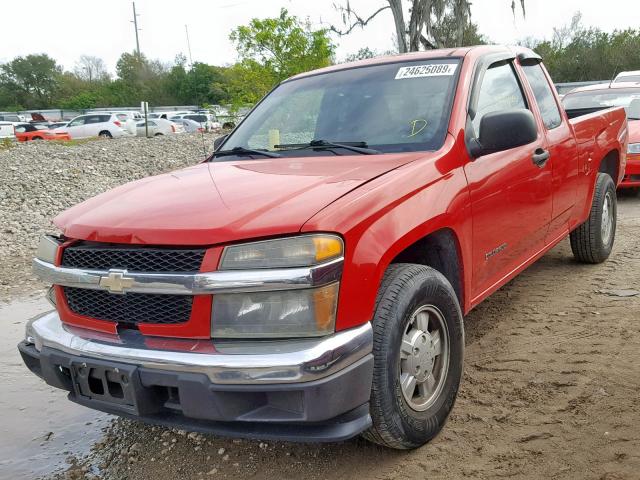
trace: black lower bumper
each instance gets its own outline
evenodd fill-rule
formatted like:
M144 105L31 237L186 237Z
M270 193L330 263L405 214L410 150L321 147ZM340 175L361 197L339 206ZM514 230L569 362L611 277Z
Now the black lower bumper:
M134 365L72 355L46 347L39 351L31 344L23 342L18 346L24 362L31 371L45 380L48 384L68 391L70 400L90 408L150 423L227 436L250 438L313 442L345 440L359 434L371 425L368 405L373 368L373 356L369 354L350 366L328 377L319 380L301 383L233 385L213 384L205 374L157 370Z

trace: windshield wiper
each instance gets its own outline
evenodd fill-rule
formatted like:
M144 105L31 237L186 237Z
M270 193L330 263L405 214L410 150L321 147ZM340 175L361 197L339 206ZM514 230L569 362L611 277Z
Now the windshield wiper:
M309 143L297 144L287 144L275 145L274 148L279 149L290 149L294 150L311 149L325 149L340 148L367 155L378 154L383 153L377 150L368 148L367 142L354 142L336 143L319 139L321 140L313 140Z
M282 155L264 150L251 149L239 146L233 148L229 150L225 150L217 151L212 154L211 158L214 158L218 156L225 156L246 154L249 155L261 155L272 158L278 158Z

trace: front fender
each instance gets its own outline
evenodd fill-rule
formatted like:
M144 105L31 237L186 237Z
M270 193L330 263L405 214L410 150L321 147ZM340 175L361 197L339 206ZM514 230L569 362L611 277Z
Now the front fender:
M302 231L333 231L341 233L345 240L345 265L341 285L336 328L340 330L353 327L371 320L380 283L389 264L405 249L431 233L446 228L451 230L457 238L460 264L463 268L463 291L468 293L471 274L470 269L463 267L472 263L464 260L471 257L471 216L467 183L458 155L453 158L445 156L436 161L418 161L403 167L368 184L355 195L342 198L305 224ZM470 304L465 297L463 304Z

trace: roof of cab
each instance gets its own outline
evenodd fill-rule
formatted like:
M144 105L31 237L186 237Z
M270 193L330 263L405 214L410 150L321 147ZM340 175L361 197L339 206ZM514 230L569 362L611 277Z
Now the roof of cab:
M498 45L483 45L479 46L462 47L454 48L430 50L383 56L351 62L338 64L307 72L296 75L286 80L298 79L303 77L358 67L417 60L426 60L445 57L460 58L464 57L471 52L479 56L502 52L506 53L511 52L516 56L522 53L533 53L530 49L522 47L513 47Z

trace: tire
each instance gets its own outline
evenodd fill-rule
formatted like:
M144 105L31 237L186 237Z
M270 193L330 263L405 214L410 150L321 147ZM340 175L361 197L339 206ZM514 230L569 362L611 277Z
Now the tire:
M396 449L412 449L421 446L437 435L444 425L455 402L463 370L464 342L464 327L462 313L454 290L444 276L432 268L414 264L393 264L388 269L379 289L373 323L374 335L374 369L370 405L373 426L363 434L366 439L383 446ZM411 375L407 372L415 372L416 385L412 386ZM439 341L432 343L438 331ZM425 395L419 383L425 384ZM433 347L439 343L440 353Z
M597 173L595 190L589 218L570 234L571 248L575 258L580 262L593 264L602 263L608 258L612 250L615 238L617 219L617 204L615 183L607 173Z
M106 131L102 131L99 133L99 137L103 138L107 138L109 139L113 138L111 133L109 131L105 130Z

